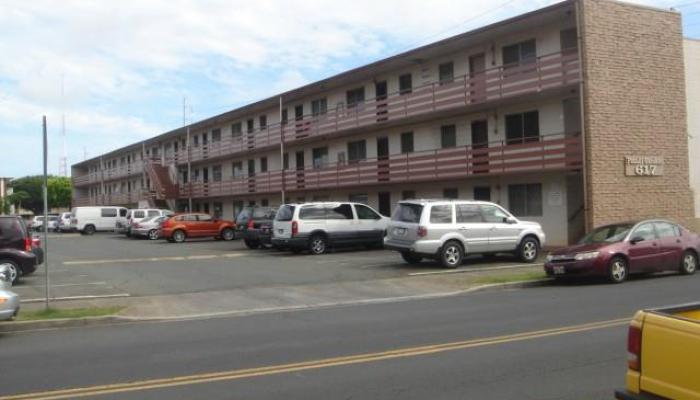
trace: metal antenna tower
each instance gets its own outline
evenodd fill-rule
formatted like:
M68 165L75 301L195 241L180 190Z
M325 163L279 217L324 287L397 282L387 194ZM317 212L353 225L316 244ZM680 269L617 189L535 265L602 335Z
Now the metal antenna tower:
M62 152L61 156L59 160L59 176L68 176L67 160L66 151L66 142L65 119L65 109L64 86L64 76L62 73L61 82L61 87L62 109L62 116L61 118L62 130L61 134L62 138Z

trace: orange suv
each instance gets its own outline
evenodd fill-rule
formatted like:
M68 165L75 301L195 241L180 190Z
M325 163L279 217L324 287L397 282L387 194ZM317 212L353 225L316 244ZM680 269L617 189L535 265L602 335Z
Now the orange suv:
M216 219L207 214L199 213L188 213L176 215L167 220L162 224L161 231L161 236L171 242L175 242L179 243L184 242L187 238L208 237L212 237L229 241L234 239L235 235L235 223L231 221Z

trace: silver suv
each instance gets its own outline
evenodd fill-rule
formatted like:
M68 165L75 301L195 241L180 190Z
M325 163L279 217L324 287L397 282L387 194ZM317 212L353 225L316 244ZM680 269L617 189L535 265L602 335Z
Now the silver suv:
M435 258L448 268L458 268L466 254L491 254L505 252L512 252L524 262L533 262L538 258L539 249L545 244L545 235L540 225L535 222L520 221L500 206L489 202L462 200L411 200L399 202L388 226L384 244L385 248L399 251L405 261L412 264L418 263L424 258Z

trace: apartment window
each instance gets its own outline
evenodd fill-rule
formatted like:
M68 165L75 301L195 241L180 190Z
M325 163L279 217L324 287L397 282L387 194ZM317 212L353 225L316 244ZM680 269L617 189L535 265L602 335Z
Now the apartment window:
M349 194L349 201L351 202L364 204L368 204L369 202L368 194L366 193L357 193L353 194Z
M259 126L261 130L265 129L267 125L267 117L266 115L263 115L259 116Z
M527 142L539 141L540 134L539 127L539 115L538 111L531 111L517 114L506 115L505 119L506 127L506 136L507 144L515 144Z
M409 191L402 191L402 200L416 199L416 192L411 190L407 190Z
M203 212L207 214L209 214L210 210L209 203L204 203L203 206ZM198 216L198 220L200 221L204 220L205 221L211 220L209 216L205 216L203 220L201 216Z
M522 64L533 63L536 59L536 43L534 38L530 40L503 47L502 49L503 61L503 65L507 67Z
M401 153L403 154L410 153L414 151L414 143L413 132L406 132L401 134Z
M253 159L249 160L248 161L248 175L249 177L253 177L255 174L255 160Z
M223 213L223 204L220 202L214 202L213 205L213 215L214 219L219 219L222 217Z
M248 119L246 124L247 126L247 133L252 133L254 130L254 120L252 119Z
M260 172L267 172L268 168L267 157L261 157L260 160Z
M365 87L360 87L355 89L349 90L346 93L346 101L348 108L353 107L360 103L364 102L365 98Z
M328 147L323 147L321 148L316 148L312 149L312 156L313 168L319 169L328 164Z
M453 81L454 77L454 62L448 62L439 65L439 79L440 83L448 83Z
M221 165L216 165L212 167L212 171L213 181L216 182L220 182L222 179L222 169Z
M289 169L289 153L284 153L283 156L283 169L285 170Z
M220 142L221 140L221 129L215 129L211 131L212 138L212 142Z
M400 94L404 94L411 93L412 91L412 74L408 73L409 74L404 74L399 76L399 90Z
M473 196L474 200L485 201L491 201L491 191L489 186L477 186L473 188Z
M252 207L256 205L256 204L255 200L250 200L248 204L249 204L250 207Z
M361 141L348 142L348 158L349 162L354 162L366 159L366 140L359 140Z
M262 199L261 202L261 206L265 207L269 206L269 202L268 199Z
M312 108L312 115L314 116L318 116L326 113L327 111L327 99L325 98L320 98L322 99L313 100L311 104Z
M300 105L295 106L295 118L298 122L299 121L303 119L304 110L303 109L303 104L298 104Z
M508 185L508 209L516 216L542 216L542 186L539 182L535 184L518 184Z
M560 33L560 42L561 50L577 50L578 44L577 31L575 27L570 29L562 30Z
M282 110L281 121L283 125L287 124L288 122L288 111L286 108Z
M205 131L205 133L202 133L202 145L205 146L208 144L208 135ZM153 156L157 155L157 150L155 147L152 152Z
M443 198L448 199L457 199L459 198L458 189L456 188L445 188L443 191Z
M237 138L241 137L242 135L242 123L240 122L239 122L232 124L231 128L232 136L232 137Z
M445 148L456 147L456 125L446 125L441 127L441 147Z
M243 165L241 161L237 161L232 163L232 176L235 177L241 177L244 175L243 172Z
M194 147L199 147L199 139L198 135L194 135L193 138L193 143Z

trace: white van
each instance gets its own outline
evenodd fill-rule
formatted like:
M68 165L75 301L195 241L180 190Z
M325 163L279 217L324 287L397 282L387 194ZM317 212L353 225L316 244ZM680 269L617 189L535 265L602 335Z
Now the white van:
M125 234L129 238L131 234L131 228L133 224L137 223L146 218L164 216L169 217L175 214L172 210L157 209L129 209L125 219L117 221L116 228L116 232Z
M307 248L311 254L324 254L329 246L337 246L364 245L370 247L381 247L389 219L380 215L377 211L364 204L347 202L325 202L323 203L288 204L279 207L273 224L273 231L272 244L276 247L289 249L294 252L299 252Z
M84 234L90 235L97 231L114 231L117 221L126 219L127 209L123 207L109 206L103 206L101 207L76 207L71 210L71 230L76 230Z

